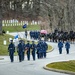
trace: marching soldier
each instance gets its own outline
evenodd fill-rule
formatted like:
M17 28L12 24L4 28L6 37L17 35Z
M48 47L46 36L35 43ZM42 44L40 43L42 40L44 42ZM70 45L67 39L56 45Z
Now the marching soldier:
M42 54L45 59L46 57L46 52L48 48L48 45L47 44L43 39L42 44Z
M37 48L37 57L38 59L42 58L42 46L41 41L38 41Z
M32 56L34 61L35 59L35 58L36 46L33 40L31 46L32 52Z
M67 54L69 54L70 44L68 41L65 43L65 46Z
M19 57L19 62L22 62L23 60L23 53L24 47L22 43L22 40L20 40L18 46L18 50L17 50Z
M31 46L28 40L27 43L25 47L25 49L27 53L27 59L30 60L30 48Z
M11 42L8 47L8 50L11 62L15 61L14 60L14 58L15 46L13 43L13 40L11 40Z
M22 44L23 50L22 57L22 61L24 61L25 53L25 44L23 40L22 39Z
M62 53L63 44L61 40L58 42L59 54L63 54Z

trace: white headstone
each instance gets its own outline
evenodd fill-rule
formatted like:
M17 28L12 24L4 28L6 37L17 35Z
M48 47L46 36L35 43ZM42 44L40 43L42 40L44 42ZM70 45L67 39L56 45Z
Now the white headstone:
M6 25L7 27L7 24Z
M35 23L33 19L32 23L34 26Z
M11 25L12 27L12 24Z
M12 39L13 38L9 38L9 43Z
M37 22L35 20L35 25L37 25Z
M4 24L1 25L4 26Z
M9 34L9 31L6 31L6 34Z
M3 44L6 45L6 40L5 41L4 39Z
M32 23L31 21L31 25L34 25Z

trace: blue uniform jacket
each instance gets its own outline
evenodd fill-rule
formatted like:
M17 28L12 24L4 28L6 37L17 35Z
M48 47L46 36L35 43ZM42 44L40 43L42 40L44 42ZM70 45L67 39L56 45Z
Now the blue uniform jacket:
M42 51L42 45L40 41L37 45L37 53L41 53Z
M46 52L46 51L48 48L48 46L46 42L42 42L41 45L42 43L42 52Z
M27 53L30 53L30 50L31 46L28 42L25 47L27 51Z
M36 45L35 44L31 44L32 53L35 53L36 49Z
M13 54L15 51L15 47L13 43L10 43L8 47L8 49L9 55Z
M68 42L66 42L65 47L67 49L71 48L70 47L70 43Z
M58 45L59 48L62 48L63 47L63 43L61 42L59 42Z
M19 55L22 55L24 48L22 44L20 42L18 45L18 51L17 51Z

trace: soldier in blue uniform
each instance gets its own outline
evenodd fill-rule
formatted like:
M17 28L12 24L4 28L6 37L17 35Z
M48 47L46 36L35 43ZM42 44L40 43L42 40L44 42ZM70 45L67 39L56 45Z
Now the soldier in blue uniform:
M42 44L42 54L45 59L46 57L46 52L48 48L48 45L47 44L43 39Z
M65 43L65 46L67 54L69 54L70 44L68 41Z
M42 40L38 41L37 48L37 57L38 59L42 58L42 46L41 41Z
M27 53L27 59L30 60L30 50L31 46L29 41L27 41L27 43L25 47L25 49Z
M22 57L22 61L24 61L25 53L25 42L26 41L22 40L22 44L23 50Z
M15 61L14 60L14 58L15 46L13 43L13 40L11 40L11 42L8 47L8 50L11 62Z
M59 54L63 54L62 53L63 44L61 40L58 42Z
M36 45L33 40L31 46L32 52L32 56L34 61L35 59L35 55L36 49Z
M23 59L23 52L24 48L22 42L22 40L20 40L18 46L18 50L17 50L19 57L19 61L20 63Z
M25 36L27 39L28 32L27 34L27 30L25 30Z

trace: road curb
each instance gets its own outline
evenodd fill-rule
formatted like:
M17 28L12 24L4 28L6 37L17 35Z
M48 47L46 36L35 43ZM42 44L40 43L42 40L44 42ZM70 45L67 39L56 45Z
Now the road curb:
M4 58L0 58L0 60L4 60Z
M68 74L75 75L75 72L63 70L56 69L52 68L49 68L45 66L43 68L46 70L57 72L62 73Z
M51 50L47 51L47 53L52 52L54 49L52 46ZM50 46L51 46L51 45L50 44Z

